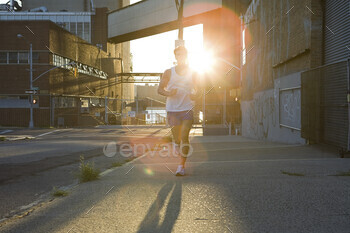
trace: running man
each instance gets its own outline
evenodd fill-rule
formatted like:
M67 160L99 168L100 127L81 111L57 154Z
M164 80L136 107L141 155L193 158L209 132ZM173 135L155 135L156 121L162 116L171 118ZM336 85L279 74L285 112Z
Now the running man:
M181 155L181 160L179 165L175 174L177 176L181 176L185 175L185 164L189 150L189 133L191 129L193 121L193 116L194 100L199 96L196 94L196 75L192 72L187 63L187 51L184 46L180 46L174 49L174 52L177 62L176 66L166 70L162 76L157 93L167 97L166 107L168 123L172 128L172 132L174 144L174 149L176 153Z

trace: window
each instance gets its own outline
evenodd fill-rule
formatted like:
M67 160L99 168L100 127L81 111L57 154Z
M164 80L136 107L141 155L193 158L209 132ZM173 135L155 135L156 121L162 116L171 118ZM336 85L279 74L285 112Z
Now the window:
M64 30L65 28L68 32L70 28L70 23L69 22L65 22L64 25Z
M67 27L65 22L56 22L57 25L65 29Z
M7 64L7 52L0 52L0 64Z
M75 22L71 22L70 25L70 31L72 34L76 34L76 23Z
M79 22L77 24L77 36L81 38L83 38L83 23Z
M39 57L40 57L38 52L33 52L32 56L33 62L34 63L39 63Z
M16 52L9 52L9 63L12 64L17 64L18 62L18 53Z
M90 23L86 23L86 22L82 25L84 25L83 34L83 39L90 42Z
M28 52L19 52L19 63L22 64L27 64L29 60Z

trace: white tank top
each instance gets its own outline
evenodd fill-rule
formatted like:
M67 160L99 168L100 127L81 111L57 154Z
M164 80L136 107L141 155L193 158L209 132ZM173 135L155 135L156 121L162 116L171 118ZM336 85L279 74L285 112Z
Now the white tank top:
M173 89L177 89L177 94L173 96L169 97L167 97L166 104L166 111L170 112L174 112L187 111L192 109L194 105L194 103L190 98L191 91L193 90L194 86L193 87L192 73L190 69L188 69L187 73L183 76L178 75L175 70L175 67L171 67L171 75L170 79L166 88L168 92L169 91Z

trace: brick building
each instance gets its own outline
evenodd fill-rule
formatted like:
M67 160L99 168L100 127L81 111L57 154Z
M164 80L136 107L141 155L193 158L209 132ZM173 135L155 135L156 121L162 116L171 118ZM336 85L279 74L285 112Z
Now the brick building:
M122 104L117 98L132 99L134 95L133 84L120 85L117 81L117 73L129 72L130 66L130 52L129 43L114 44L108 42L107 14L108 10L122 7L130 1L115 1L108 0L88 1L36 1L28 0L23 2L22 11L12 12L0 11L0 22L2 33L0 40L0 79L2 83L0 87L0 125L13 126L28 126L30 105L30 96L26 91L30 90L29 65L30 61L29 50L29 43L33 46L33 87L37 90L33 98L38 102L34 105L34 126L63 126L94 125L106 122L115 123L119 121ZM20 33L22 38L17 38Z
M87 115L81 116L84 101L95 107L91 117L101 116L104 111L104 97L115 98L118 94L118 88L115 84L115 74L121 72L120 60L115 60L115 54L108 53L97 47L90 44L58 26L50 21L0 21L0 26L3 31L3 35L0 39L0 69L2 86L0 86L1 100L1 119L0 125L27 126L29 118L29 97L24 92L29 89L29 62L28 43L32 43L33 51L33 79L44 73L40 78L33 82L33 86L38 89L38 102L35 106L34 113L34 126L62 125L69 126L84 124L83 119L88 119ZM21 34L25 38L18 38L16 34ZM55 67L61 67L47 72L45 72ZM116 111L117 106L109 106ZM65 65L73 62L75 65Z

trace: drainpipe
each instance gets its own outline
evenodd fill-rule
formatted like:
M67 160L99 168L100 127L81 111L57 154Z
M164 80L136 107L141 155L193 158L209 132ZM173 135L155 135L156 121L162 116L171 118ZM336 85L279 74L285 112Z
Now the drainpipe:
M349 124L348 129L348 146L347 150L350 151L350 59L348 59L347 64L348 81L348 92L347 96L348 108L348 120Z
M181 0L178 13L179 29L178 39L181 40L183 40L183 10L184 0Z

